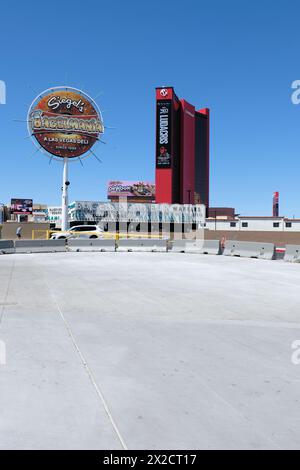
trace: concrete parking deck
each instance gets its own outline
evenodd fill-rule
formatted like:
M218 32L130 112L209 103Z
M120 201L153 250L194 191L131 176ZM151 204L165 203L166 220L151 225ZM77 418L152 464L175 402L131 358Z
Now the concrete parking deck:
M6 365L0 365L0 449L163 449L300 448L300 366L293 365L291 343L300 338L300 266L281 262L174 253L58 253L54 254L21 254L0 256L0 340L6 344Z

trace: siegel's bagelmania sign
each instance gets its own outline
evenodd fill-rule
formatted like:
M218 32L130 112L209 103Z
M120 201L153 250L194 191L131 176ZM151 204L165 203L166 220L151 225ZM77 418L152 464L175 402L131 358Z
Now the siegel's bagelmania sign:
M75 158L83 155L90 150L95 143L99 140L104 131L103 123L101 113L95 102L87 95L81 91L74 88L62 87L58 87L47 90L37 97L32 104L29 110L28 117L28 128L31 135L39 146L47 153L53 156L63 158Z

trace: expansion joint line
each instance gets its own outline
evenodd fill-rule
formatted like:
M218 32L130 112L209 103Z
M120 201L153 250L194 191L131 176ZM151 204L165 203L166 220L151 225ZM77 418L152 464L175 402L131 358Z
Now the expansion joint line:
M68 334L73 344L75 349L78 354L84 368L103 406L105 411L121 445L124 450L129 450L123 438L113 417L108 405L100 388L98 385L93 373L80 349L78 344L73 334L72 330L63 313L55 296L51 290L47 279L45 274L45 281L49 292L64 324Z
M13 260L10 271L8 279L7 288L4 295L3 304L1 307L0 316L0 326L2 322L2 320L4 315L5 305L7 301L10 289L10 287L12 279L13 272L15 265L15 260Z

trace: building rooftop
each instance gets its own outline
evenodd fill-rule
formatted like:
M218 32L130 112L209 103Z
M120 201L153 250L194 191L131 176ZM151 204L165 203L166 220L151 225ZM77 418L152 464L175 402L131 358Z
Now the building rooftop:
M291 363L291 343L299 337L300 267L283 262L178 253L57 253L3 255L0 295L1 344L7 344L6 365L0 364L1 415L0 426L0 449L125 449L236 449L300 449L300 426L295 414L300 393L299 368Z

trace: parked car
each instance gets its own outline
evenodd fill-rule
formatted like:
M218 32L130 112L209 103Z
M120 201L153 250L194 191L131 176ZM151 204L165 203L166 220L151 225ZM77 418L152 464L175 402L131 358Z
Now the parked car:
M59 239L80 238L86 238L90 239L101 238L103 235L103 230L100 226L96 225L77 225L79 226L74 226L69 229L70 230L64 231L56 232L51 235L51 239Z

